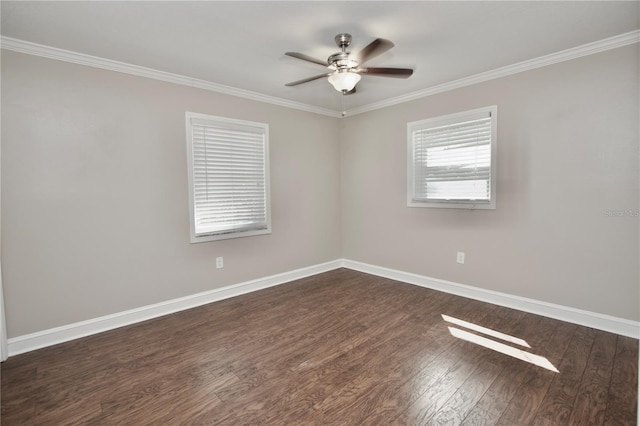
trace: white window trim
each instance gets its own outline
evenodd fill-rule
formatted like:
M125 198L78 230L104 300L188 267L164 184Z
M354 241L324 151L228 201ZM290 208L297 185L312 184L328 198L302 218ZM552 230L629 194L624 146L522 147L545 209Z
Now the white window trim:
M496 209L496 180L497 139L497 106L495 105L452 114L408 123L407 126L407 207L414 207L448 208L467 209L488 209L492 210ZM491 118L491 164L490 201L467 200L427 201L414 201L414 194L415 190L414 181L414 164L413 134L414 130L423 129L426 127L432 127L441 126L467 120L471 116L490 112Z
M188 174L189 197L190 243L198 243L267 234L271 234L271 210L269 152L269 137L268 124L208 115L190 112L185 112L186 128L187 152ZM220 123L229 123L237 126L256 127L263 129L264 133L264 148L265 186L266 214L267 224L266 229L248 230L235 230L199 235L196 234L195 225L195 205L194 182L193 168L194 162L193 139L191 121L193 119L208 120Z

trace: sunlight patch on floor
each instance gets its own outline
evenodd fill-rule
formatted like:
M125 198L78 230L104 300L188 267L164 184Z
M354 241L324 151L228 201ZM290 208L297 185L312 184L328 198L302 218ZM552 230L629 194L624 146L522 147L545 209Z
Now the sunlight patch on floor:
M455 337L484 347L546 369L554 372L559 373L556 367L545 357L527 352L521 349L457 328L448 326L450 334ZM444 315L441 317L447 322L454 324L497 338L513 343L530 348L526 341L509 335L458 319Z
M442 314L442 318L446 321L487 335L522 346L529 348L532 348L525 340L506 334L462 320Z

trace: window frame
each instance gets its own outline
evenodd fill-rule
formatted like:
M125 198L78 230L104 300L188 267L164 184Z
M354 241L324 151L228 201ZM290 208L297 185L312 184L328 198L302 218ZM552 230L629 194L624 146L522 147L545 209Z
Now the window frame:
M446 115L407 123L407 207L443 208L496 210L496 206L497 136L497 106L493 105ZM413 135L415 131L427 129L470 121L484 113L488 114L491 118L490 165L490 197L489 201L477 200L441 200L418 201L415 197L415 176L414 139Z
M269 153L269 124L191 112L185 112L185 119L186 124L187 158L189 195L190 243L198 243L245 237L268 234L272 233L271 222L271 209ZM231 126L255 130L257 128L262 130L264 139L264 179L265 201L266 228L245 230L239 229L224 230L205 233L196 233L196 216L194 176L194 145L192 119L211 122L212 127L227 128Z

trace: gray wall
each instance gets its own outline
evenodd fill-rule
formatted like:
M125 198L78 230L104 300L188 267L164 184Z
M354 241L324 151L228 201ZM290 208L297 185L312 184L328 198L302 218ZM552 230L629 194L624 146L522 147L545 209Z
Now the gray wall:
M333 260L340 258L339 151L337 119L171 84L2 50L2 258L9 338ZM273 234L198 244L189 243L188 194L184 111L195 112L269 123ZM215 269L215 256L224 256L225 269Z
M348 259L633 320L639 320L638 175L638 92L638 45L633 45L359 115L341 121L343 256ZM498 108L497 210L475 210L406 208L406 126L408 122L495 104ZM455 262L457 250L466 252L466 262L462 266ZM608 217L608 210L624 211L623 217Z
M344 119L336 119L196 89L6 51L2 51L2 261L9 338L345 257L350 259L638 321L638 217L607 217L607 210L638 210L638 48L630 46ZM197 244L189 244L188 203L184 111L196 112L269 123L273 227L271 235ZM496 211L406 208L406 122L494 104L498 105L498 195ZM466 265L455 264L455 251L466 251ZM225 269L215 270L215 256L225 256Z

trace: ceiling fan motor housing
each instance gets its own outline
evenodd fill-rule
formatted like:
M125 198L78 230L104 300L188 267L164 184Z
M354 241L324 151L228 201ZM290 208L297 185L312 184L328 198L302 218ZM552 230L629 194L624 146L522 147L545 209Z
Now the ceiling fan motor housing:
M329 66L333 66L335 69L339 70L343 69L354 68L358 66L357 62L349 57L349 53L343 51L329 56L328 61Z
M336 53L330 56L327 61L329 65L337 70L343 70L357 67L358 63L352 59L349 58L350 54L346 52L346 48L351 44L352 38L351 34L345 33L340 33L334 37L336 45L341 49L341 52Z

